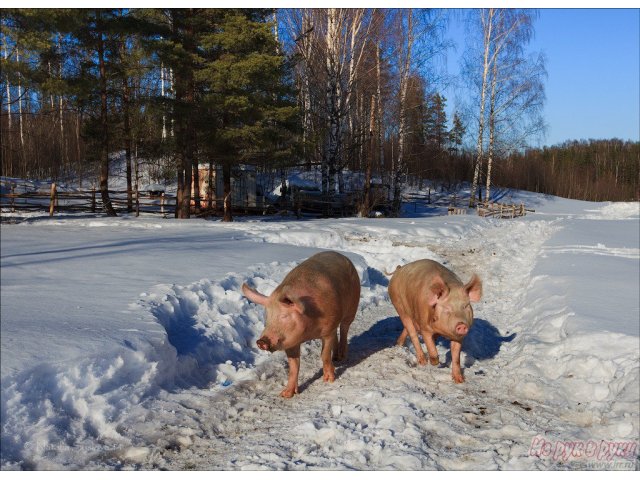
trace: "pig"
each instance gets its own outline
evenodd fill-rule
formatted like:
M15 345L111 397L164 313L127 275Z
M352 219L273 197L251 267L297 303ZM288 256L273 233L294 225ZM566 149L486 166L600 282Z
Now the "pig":
M321 354L324 382L333 382L335 378L335 369L331 359L338 361L345 359L347 355L347 333L357 311L360 297L360 281L356 270L351 261L341 253L327 251L315 254L290 271L279 286L267 297L244 283L241 288L245 296L251 301L266 307L266 326L256 344L260 349L272 352L284 349L288 359L289 371L287 384L280 394L283 398L290 398L298 393L298 379L300 363L300 346L303 342L314 339L322 339L322 349ZM338 344L337 330L340 327L340 339Z
M420 365L426 365L426 359L418 338L418 334L422 335L432 365L439 365L439 360L435 342L438 336L443 336L451 341L452 377L455 383L463 383L464 379L460 365L460 354L463 340L473 323L473 312L470 302L478 302L482 295L482 282L475 273L467 284L463 284L455 274L439 263L431 260L423 259L399 267L393 272L388 289L390 298L405 328L397 340L397 345L404 346L408 334L415 349L417 360Z

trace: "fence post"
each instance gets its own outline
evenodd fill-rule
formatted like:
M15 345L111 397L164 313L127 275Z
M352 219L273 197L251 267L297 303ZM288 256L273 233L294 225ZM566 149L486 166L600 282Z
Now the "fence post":
M15 212L15 184L12 182L10 182L11 188L10 186L11 200L11 206L12 212Z
M163 192L161 192L161 213L163 216L163 218L166 218L165 209L165 193Z
M50 202L49 213L49 217L53 216L55 205L56 188L56 184L52 182L51 189Z

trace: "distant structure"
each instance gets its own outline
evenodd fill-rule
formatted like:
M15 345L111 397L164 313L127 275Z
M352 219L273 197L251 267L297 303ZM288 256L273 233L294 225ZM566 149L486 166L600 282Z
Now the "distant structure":
M255 208L261 206L262 201L262 197L258 197L257 193L256 170L255 166L245 165L237 165L232 167L231 176L231 203L235 207ZM211 203L213 209L219 209L223 208L224 194L223 171L221 165L214 165L211 173L209 165L200 165L198 169L201 208L207 208L210 197ZM192 193L194 186L194 180L192 177ZM211 180L211 188L208 187Z

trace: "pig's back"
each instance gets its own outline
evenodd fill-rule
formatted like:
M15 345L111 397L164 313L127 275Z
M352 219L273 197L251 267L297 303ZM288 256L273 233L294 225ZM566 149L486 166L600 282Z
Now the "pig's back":
M446 284L450 286L457 286L462 285L461 280L450 270L438 262L427 259L423 259L412 262L401 267L399 272L400 276L405 276L409 278L413 281L420 281L425 280L429 281L437 275L439 275Z
M346 311L348 316L355 313L359 302L360 294L360 281L356 270L351 261L345 256L336 252L320 252L306 260L288 274L283 283L304 285L310 290L326 314L339 316Z
M336 252L327 251L329 252L321 252L312 256L299 266L300 273L311 279L313 278L323 283L328 282L335 291L344 294L351 290L356 289L359 297L360 283L359 278L356 270L351 261L345 256Z
M393 275L389 284L389 293L391 298L394 303L398 302L404 305L405 309L412 310L422 309L421 300L426 300L428 292L434 278L439 275L442 279L450 288L454 286L462 285L460 279L451 271L439 263L435 261L427 259L423 259L406 264L399 268Z

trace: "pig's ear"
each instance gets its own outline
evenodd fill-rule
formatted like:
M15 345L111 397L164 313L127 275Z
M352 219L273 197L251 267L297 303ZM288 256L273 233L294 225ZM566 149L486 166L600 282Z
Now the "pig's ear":
M254 289L250 287L245 283L243 283L242 288L243 293L249 300L253 302L261 305L265 305L269 298L261 294Z
M305 311L305 306L302 300L288 295L284 295L280 300L280 303L287 308L291 308L297 311L299 314L304 315Z
M468 283L463 287L468 296L471 302L477 302L481 300L482 294L482 282L478 276L474 274Z
M440 276L436 276L432 281L429 289L428 296L428 301L430 306L434 307L439 301L447 296L450 290Z

